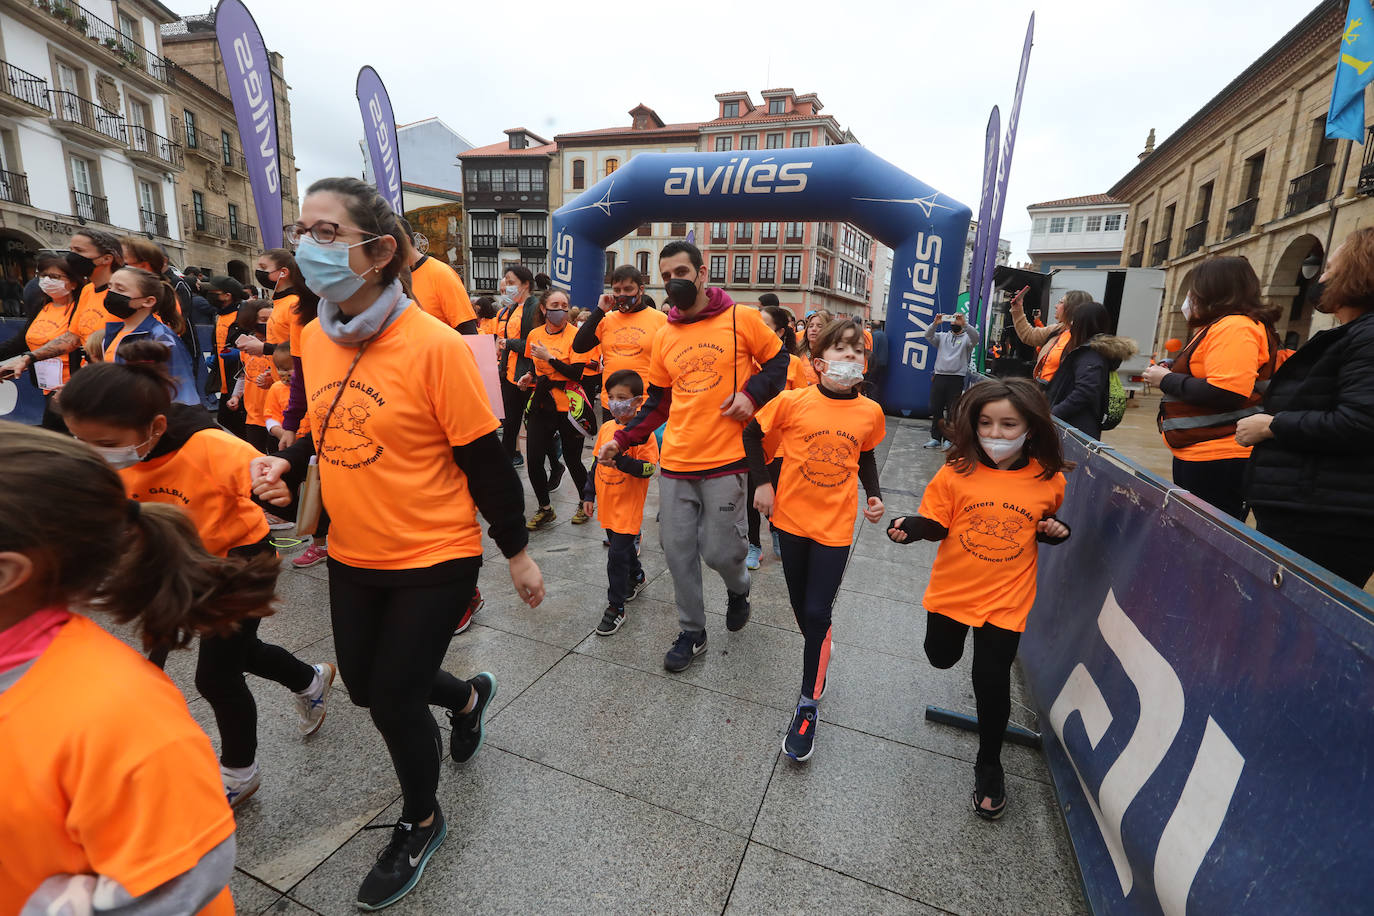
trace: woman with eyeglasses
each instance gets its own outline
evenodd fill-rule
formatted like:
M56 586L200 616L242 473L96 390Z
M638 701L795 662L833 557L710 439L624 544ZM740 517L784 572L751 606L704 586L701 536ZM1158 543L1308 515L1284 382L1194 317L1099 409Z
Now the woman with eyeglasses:
M317 318L299 333L304 385L312 420L310 433L280 454L253 459L252 472L260 498L270 495L284 474L317 462L324 505L333 517L328 565L332 624L338 665L353 702L367 709L388 747L404 798L399 822L358 891L357 904L369 911L391 905L414 888L428 860L447 833L436 796L442 744L430 704L449 709L451 757L460 764L470 759L482 745L484 720L497 685L490 673L462 681L440 668L451 637L474 593L483 550L477 511L488 520L490 535L506 557L518 596L532 607L544 598L543 578L526 551L522 487L502 448L474 357L458 333L416 306L402 291L397 217L374 188L355 178L330 178L313 183L302 203L300 222L285 228L306 282L320 298Z

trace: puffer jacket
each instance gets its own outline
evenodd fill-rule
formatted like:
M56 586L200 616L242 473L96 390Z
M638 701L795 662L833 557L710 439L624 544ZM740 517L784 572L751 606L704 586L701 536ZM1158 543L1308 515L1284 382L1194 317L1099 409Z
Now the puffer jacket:
M1274 417L1270 428L1275 437L1256 445L1247 466L1246 499L1251 507L1293 510L1321 517L1337 531L1350 530L1368 538L1374 511L1374 313L1373 309L1344 325L1317 334L1277 369L1264 396L1264 410Z
M1132 339L1111 335L1099 335L1065 355L1047 390L1052 414L1094 439L1100 439L1102 422L1107 409L1110 386L1110 373L1116 371L1122 362L1138 352L1138 345Z

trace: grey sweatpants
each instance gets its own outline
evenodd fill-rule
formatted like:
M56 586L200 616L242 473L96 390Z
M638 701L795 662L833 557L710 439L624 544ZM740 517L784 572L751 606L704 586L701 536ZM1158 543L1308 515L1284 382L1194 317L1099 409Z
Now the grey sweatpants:
M748 548L746 510L747 491L745 473L704 479L685 479L663 476L659 479L661 543L673 582L681 630L704 631L706 622L700 561L704 562L721 576L728 591L746 595L750 589L750 575L745 565Z

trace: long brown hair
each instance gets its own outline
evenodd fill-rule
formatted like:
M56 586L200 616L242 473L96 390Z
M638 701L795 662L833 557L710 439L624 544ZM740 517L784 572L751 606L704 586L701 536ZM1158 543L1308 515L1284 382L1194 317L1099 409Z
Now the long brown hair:
M300 316L302 326L317 318L319 297L309 288L292 252L284 247L265 250L264 255L278 269L285 268L290 289L299 299L294 308L295 313Z
M1340 257L1328 268L1327 276L1317 308L1321 311L1329 313L1343 307L1352 307L1368 310L1374 307L1374 226L1354 230L1339 247Z
M798 335L797 350L797 355L810 359L812 355L809 344L809 328L812 320L818 317L822 318L822 330L834 320L832 315L827 309L818 309L805 318L803 332Z
M856 347L861 354L867 355L862 325L853 318L842 317L831 321L823 328L815 343L815 352L811 354L811 358L820 358L826 349L843 343L848 343Z
M978 382L963 394L948 429L953 444L947 453L946 461L958 474L970 474L983 461L983 453L978 444L978 421L985 406L996 401L1007 400L1026 423L1028 432L1023 451L1042 466L1041 479L1050 479L1058 472L1072 470L1076 464L1064 459L1060 438L1051 416L1049 403L1040 386L1031 379L1013 377Z
M186 326L174 290L165 277L140 268L123 267L116 271L127 274L138 289L141 297L153 296L156 301L154 310L163 323L178 335L184 333Z
M183 647L198 633L228 634L240 619L270 615L280 563L270 552L245 559L223 559L206 552L189 517L177 507L155 503L130 505L121 477L91 449L68 436L0 420L0 466L5 468L7 486L0 490L0 551L22 552L32 559L44 603L53 606L89 605L109 614L120 623L137 620L146 649Z
M1210 324L1223 317L1234 314L1244 315L1260 322L1270 324L1278 317L1279 310L1264 305L1261 300L1261 282L1247 258L1236 256L1217 256L1204 261L1194 270L1190 297L1193 313L1192 324L1200 326Z
M156 418L169 412L177 391L177 383L169 372L170 348L156 340L132 339L119 348L123 363L108 362L92 363L75 372L61 394L62 415L77 419L95 420L124 429L147 430Z

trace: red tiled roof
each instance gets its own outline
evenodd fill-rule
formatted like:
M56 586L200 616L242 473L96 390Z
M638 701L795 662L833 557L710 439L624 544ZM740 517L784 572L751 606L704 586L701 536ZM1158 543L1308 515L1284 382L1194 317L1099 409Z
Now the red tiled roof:
M552 143L521 149L510 149L508 140L480 147L460 153L458 158L462 159L482 157L516 157L546 155L550 155L556 151L556 144Z
M1027 209L1097 205L1110 205L1114 204L1123 205L1127 202L1114 198L1107 194L1093 194L1089 195L1037 203L1029 205Z
M566 140L610 135L623 134L629 136L651 136L659 134L680 133L695 133L700 127L702 122L686 122L677 124L670 124L655 128L636 129L631 126L613 127L557 134L554 139L555 143Z
M818 114L806 114L792 113L781 115L768 115L765 108L757 108L736 118L727 118L721 117L705 122L703 126L717 126L738 124L753 125L774 122L778 123L802 120L826 120L834 124L838 132L838 123L833 116Z
M779 94L783 93L794 94L795 90L790 87L782 87L784 88L769 89L763 90L761 94L766 97L771 94Z

